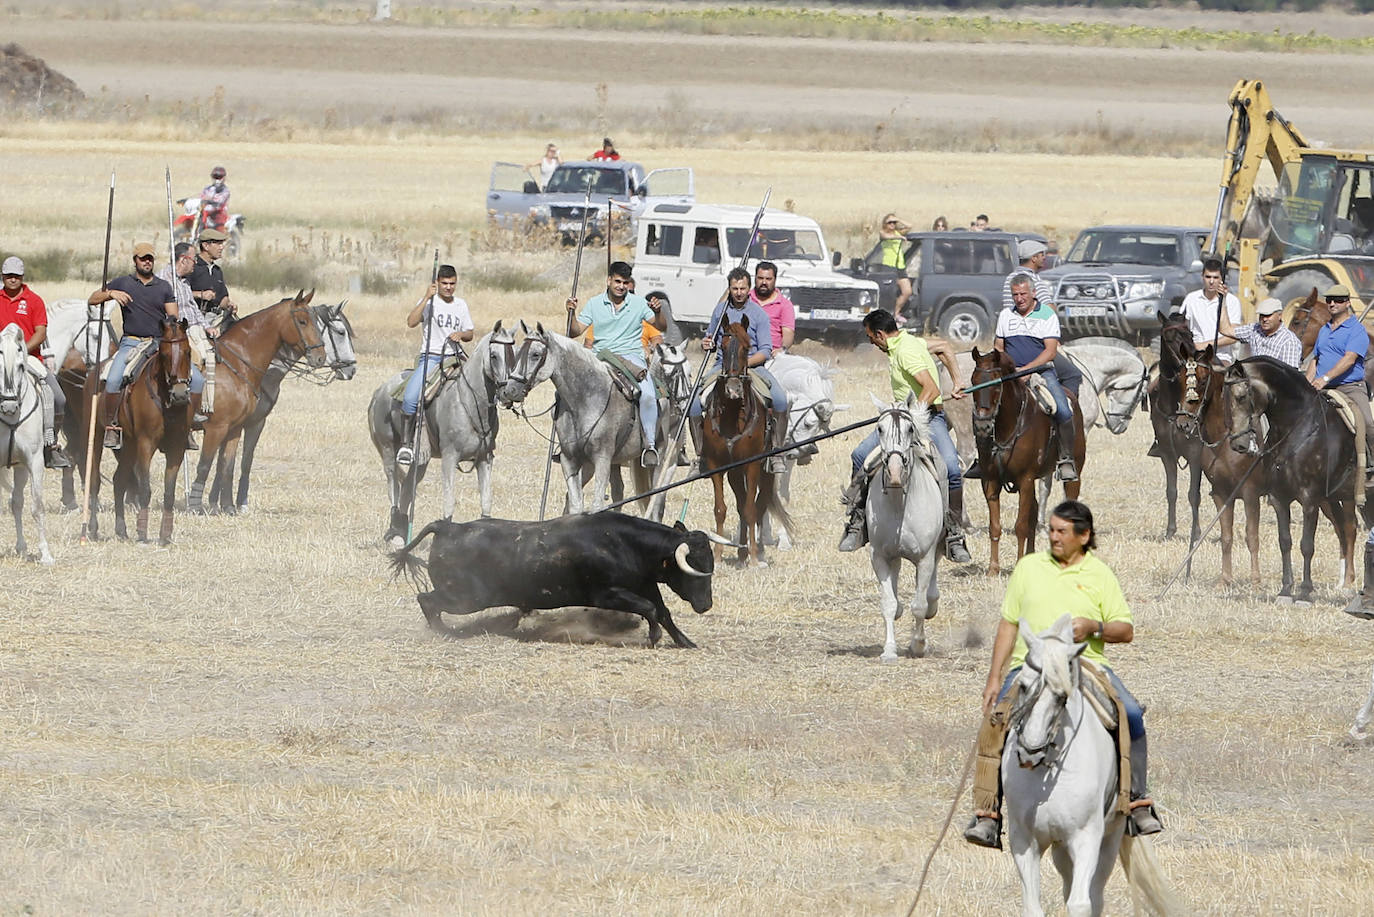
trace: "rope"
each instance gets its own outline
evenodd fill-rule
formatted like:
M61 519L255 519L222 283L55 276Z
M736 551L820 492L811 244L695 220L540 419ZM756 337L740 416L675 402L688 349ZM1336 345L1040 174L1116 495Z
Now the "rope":
M919 878L916 892L910 907L906 913L906 917L912 917L920 901L934 856L946 836L968 781L972 768L977 756L978 746L977 734L975 730L975 739L965 759L957 788L937 838L926 856ZM981 728L982 718L980 714L979 728Z

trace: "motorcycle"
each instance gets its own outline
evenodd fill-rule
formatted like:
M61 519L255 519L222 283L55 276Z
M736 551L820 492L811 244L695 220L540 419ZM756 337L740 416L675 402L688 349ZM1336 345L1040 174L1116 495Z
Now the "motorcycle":
M192 241L192 235L204 227L201 211L201 200L199 196L177 199L184 212L174 220L173 233L175 242ZM242 243L242 233L247 221L241 214L230 213L222 230L228 235L224 253L225 257L233 258L239 255Z

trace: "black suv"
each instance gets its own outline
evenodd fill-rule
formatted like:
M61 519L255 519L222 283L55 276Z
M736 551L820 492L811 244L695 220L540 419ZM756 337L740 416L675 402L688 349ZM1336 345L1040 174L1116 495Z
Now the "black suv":
M1106 335L1127 338L1145 338L1159 330L1159 314L1167 314L1190 292L1201 288L1202 255L1209 232L1206 228L1134 225L1105 225L1083 230L1061 264L1040 274L1055 290L1055 301L1065 335Z
M1002 305L1002 288L1006 277L1020 265L1015 252L1019 241L1029 239L1045 242L1044 236L1032 233L954 231L946 232L913 232L906 234L906 273L912 279L913 293L904 310L909 327L935 333L955 343L970 345L991 336L995 328L996 316ZM880 307L892 311L897 297L897 270L881 264L881 246L877 246L864 258L853 258L848 273L878 282Z

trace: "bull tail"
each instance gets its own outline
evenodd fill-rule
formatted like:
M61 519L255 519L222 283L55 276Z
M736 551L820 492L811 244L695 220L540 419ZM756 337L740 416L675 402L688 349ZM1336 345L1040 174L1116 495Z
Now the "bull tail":
M392 552L390 564L393 582L396 578L403 576L419 591L429 591L430 587L427 574L427 561L413 554L414 549L427 537L435 533L446 520L435 520L426 526L405 546Z
M776 520L782 525L789 538L795 540L795 533L793 521L785 501L776 488L776 476L771 474L763 474L758 494L759 510L759 519L765 513L771 512Z

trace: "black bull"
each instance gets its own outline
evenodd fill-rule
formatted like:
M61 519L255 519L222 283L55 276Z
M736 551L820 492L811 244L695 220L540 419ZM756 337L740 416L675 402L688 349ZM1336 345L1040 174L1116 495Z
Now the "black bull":
M423 570L427 567L429 591L420 591L417 598L431 628L440 628L442 613L469 614L486 608L512 606L524 611L582 606L616 610L640 615L648 622L650 643L657 644L665 628L678 647L696 646L676 626L658 588L664 583L700 614L711 608L714 558L706 533L687 530L680 522L673 527L607 510L593 515L570 515L539 523L484 518L462 524L440 519L427 525L408 545L392 554L392 569L422 590L426 584ZM434 536L427 563L410 553L429 535Z

